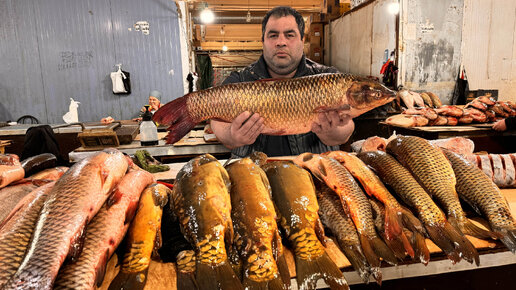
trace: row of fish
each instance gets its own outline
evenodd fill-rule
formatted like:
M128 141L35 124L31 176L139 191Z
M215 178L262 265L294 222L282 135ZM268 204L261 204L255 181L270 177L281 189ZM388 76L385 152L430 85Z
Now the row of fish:
M391 116L385 120L387 124L404 127L438 126L477 123L483 123L492 122L512 116L516 116L516 104L509 101L497 101L490 97L486 96L481 96L471 101L463 107L452 105L441 106L435 109L428 107L415 107L406 109L402 114Z
M398 100L403 101L404 106L408 109L413 109L416 107L425 108L423 107L434 108L439 108L442 106L442 102L438 96L431 92L422 92L420 93L408 90L409 89L400 89L397 94Z
M102 283L107 262L129 229L126 248L127 248L119 274L121 278L114 280L111 289L143 289L146 273L159 231L161 224L161 211L168 198L169 190L165 186L154 184L154 178L151 174L136 167L120 152L114 149L107 149L77 163L56 181L51 182L32 191L23 198L0 226L0 289L92 289Z
M264 162L264 158L245 158L224 167L211 155L203 155L188 162L178 174L172 194L172 207L180 222L180 228L193 250L181 252L178 256L178 284L201 289L288 289L289 280L280 233L284 236L294 255L297 285L302 289L313 289L318 279L324 279L332 289L344 289L348 286L338 268L325 252L326 240L322 224L333 233L341 249L363 280L368 282L370 277L381 283L381 260L394 265L408 256L427 265L431 256L424 239L429 238L455 263L463 259L477 265L481 262L477 251L465 234L484 239L500 239L512 252L516 250L516 225L507 205L498 188L477 168L455 153L432 146L428 141L417 137L398 136L386 145L387 152L381 151L362 152L357 155L338 151L321 154L303 153L291 161ZM459 195L489 220L490 229L480 227L470 221L459 202Z

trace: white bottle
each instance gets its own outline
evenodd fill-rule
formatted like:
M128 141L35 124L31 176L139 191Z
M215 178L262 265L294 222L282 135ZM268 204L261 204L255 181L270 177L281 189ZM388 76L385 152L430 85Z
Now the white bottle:
M158 139L157 128L153 121L152 120L152 115L149 110L149 106L147 105L145 106L146 110L142 117L142 122L140 125L140 137L141 145L143 146L147 146L158 145Z

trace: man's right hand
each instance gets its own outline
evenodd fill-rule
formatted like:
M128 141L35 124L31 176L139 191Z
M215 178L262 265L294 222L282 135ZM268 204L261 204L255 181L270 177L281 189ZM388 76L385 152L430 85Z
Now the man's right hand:
M257 113L251 114L250 112L246 111L239 115L230 123L213 120L210 121L212 129L218 140L230 149L252 144L256 141L256 138L265 130L264 119Z

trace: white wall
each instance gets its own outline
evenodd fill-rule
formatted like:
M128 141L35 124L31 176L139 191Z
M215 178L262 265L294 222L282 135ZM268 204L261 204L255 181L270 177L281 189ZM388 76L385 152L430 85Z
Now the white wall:
M433 91L446 104L451 103L456 80L460 65L461 54L460 50L462 37L463 7L463 0L442 0L430 1L402 0L400 17L401 17L400 31L401 37L400 53L401 83L407 88L415 90Z
M516 1L512 0L464 0L463 47L462 45L463 62L471 90L484 89L499 89L499 100L507 100L516 101Z
M331 39L329 36L329 26L325 25L325 47L331 47L331 50L326 50L324 63L337 67L342 72L381 77L380 72L381 67L384 61L384 50L388 49L389 53L395 49L395 15L391 14L386 10L389 4L398 1L392 0L380 0L372 3L366 6L341 17L331 23Z

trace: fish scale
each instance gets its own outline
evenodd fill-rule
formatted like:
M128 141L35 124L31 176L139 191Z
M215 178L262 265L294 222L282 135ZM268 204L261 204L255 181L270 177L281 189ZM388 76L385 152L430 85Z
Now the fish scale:
M260 114L264 119L265 130L264 134L278 135L299 134L309 132L320 111L329 110L343 110L353 118L365 112L394 100L395 93L377 82L355 75L336 73L321 74L289 79L271 79L229 84L198 91L191 93L167 103L153 115L153 120L161 124L171 125L169 129L170 133L167 142L172 143L176 142L189 132L198 123L207 119L215 119L230 122L243 112L247 111Z

